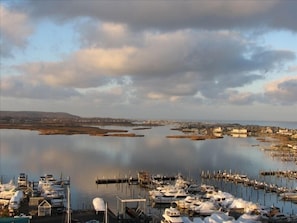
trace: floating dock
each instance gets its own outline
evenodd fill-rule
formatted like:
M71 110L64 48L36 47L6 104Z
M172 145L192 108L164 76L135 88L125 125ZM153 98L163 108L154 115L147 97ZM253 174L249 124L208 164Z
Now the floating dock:
M264 176L271 176L286 177L294 179L297 179L297 171L295 170L278 170L274 171L261 171L260 174Z
M136 184L145 185L154 184L155 181L171 181L176 180L177 177L175 176L166 176L160 175L152 176L148 174L150 173L144 172L139 172L137 176L138 177L126 177L120 178L122 177L116 178L106 178L96 179L96 184L110 184L123 183Z

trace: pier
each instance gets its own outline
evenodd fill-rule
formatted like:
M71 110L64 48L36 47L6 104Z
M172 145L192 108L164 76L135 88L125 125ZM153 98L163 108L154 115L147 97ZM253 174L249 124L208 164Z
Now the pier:
M290 170L286 171L282 170L278 170L276 171L261 171L260 174L264 176L270 176L285 177L293 179L297 179L297 171L295 170Z
M255 179L250 179L247 175L229 172L223 171L212 172L212 173L208 171L202 171L201 174L201 178L204 179L211 179L220 180L233 183L236 184L241 184L246 187L252 187L256 190L264 190L265 192L272 193L276 193L281 199L290 201L297 202L296 198L292 196L292 198L288 198L282 195L289 194L297 194L297 189L295 188L291 188L284 186L280 186L276 184L268 183ZM260 175L264 176L268 176L287 177L290 179L297 179L296 177L297 171L262 171L261 170Z
M177 177L175 176L171 176L155 175L151 175L147 172L143 171L139 172L138 171L137 177L131 177L133 176L128 177L108 178L106 178L96 179L95 183L98 184L113 184L122 183L135 184L139 184L143 186L148 185L154 184L161 183L161 181L171 181L176 180Z

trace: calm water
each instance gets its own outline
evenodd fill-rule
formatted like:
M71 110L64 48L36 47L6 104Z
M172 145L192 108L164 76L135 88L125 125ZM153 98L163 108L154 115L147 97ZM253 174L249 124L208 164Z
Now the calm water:
M3 182L7 182L11 179L16 179L20 172L26 172L30 180L38 180L40 176L46 173L51 173L58 178L61 174L66 177L70 175L71 181L72 209L77 209L91 207L91 202L94 197L99 196L108 200L112 203L116 203L116 196L146 196L146 194L135 186L131 187L124 185L95 185L96 178L111 178L128 175L136 176L138 171L145 170L155 174L175 175L178 173L201 182L200 175L201 170L230 170L246 174L251 178L258 179L260 170L296 169L296 164L281 162L270 157L259 148L268 147L272 142L261 143L254 138L233 138L226 136L222 139L199 141L193 141L186 139L169 139L165 136L180 133L170 130L170 126L157 127L147 130L129 130L136 133L145 135L145 137L126 138L116 137L99 137L83 135L66 136L62 135L42 136L35 131L13 130L0 130L0 172ZM255 192L250 189L242 188L220 182L210 182L230 192L246 199L253 200L270 205L274 204L281 205L284 211L297 213L296 205L289 202L280 202L276 196L268 195L261 192ZM296 181L276 182L285 184L296 188ZM271 178L264 180L274 182L280 180ZM252 146L259 143L261 146Z

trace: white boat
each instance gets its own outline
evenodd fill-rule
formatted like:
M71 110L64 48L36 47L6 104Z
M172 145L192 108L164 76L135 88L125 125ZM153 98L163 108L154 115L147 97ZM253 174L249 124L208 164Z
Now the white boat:
M274 222L272 223L276 222L274 223L280 223L291 222L290 220L290 216L287 215L282 213L278 213L273 216L269 218L269 222Z
M176 180L174 186L179 189L186 189L190 184L190 182L186 180L180 175L178 175Z
M200 192L201 192L201 186L197 184L193 184L189 185L186 189L188 193L193 193L194 194Z
M43 190L41 194L41 196L42 196L49 199L61 199L65 198L65 193L63 188L48 188L50 189Z
M0 199L4 199L9 200L13 197L16 191L16 187L10 187L12 188L7 188L7 189L0 192Z
M280 197L285 200L288 200L297 201L297 192L288 192L280 194Z
M158 204L163 203L163 204L170 203L183 199L185 199L189 194L184 191L186 190L181 189L176 192L165 192L159 195L155 196L152 197L153 202Z
M38 190L41 192L45 190L51 190L57 188L62 188L62 185L58 183L58 181L54 178L52 174L47 174L43 176L40 176L40 178L38 184Z
M193 210L198 214L202 216L209 216L214 213L221 213L221 210L220 212L219 207L212 202L208 201L204 201L206 202L203 202Z
M20 173L18 177L18 186L21 187L26 187L28 182L27 179L27 175L24 173Z
M155 189L149 191L149 195L150 197L161 196L165 193L167 192L174 193L178 192L179 189L172 185L162 185L164 186L160 186Z
M16 185L14 184L12 180L11 179L8 183L2 184L0 181L0 192L14 190L12 189L16 189Z
M170 207L165 209L163 214L162 217L161 223L182 223L184 222L183 218L182 218L179 210L178 210L174 207Z
M243 221L235 221L234 217L230 216L227 214L223 212L219 212L221 213L214 213L209 216L205 218L203 222L214 223L228 223L226 222L230 223L237 222L243 223ZM253 221L251 222L249 222L249 223L257 223ZM246 222L247 223L248 223L248 222Z
M179 175L178 175L176 180L174 184L164 185L162 185L153 190L150 190L149 192L149 196L152 197L157 196L161 196L165 193L176 193L180 190L184 190L189 187L188 186L190 183L184 179Z
M190 211L195 212L195 210L204 202L201 200L196 199L198 200L192 202L189 208Z
M24 194L22 190L18 190L18 192L17 190L11 198L9 204L9 210L15 210L19 208L20 206L20 204L24 197Z
M176 203L178 208L183 209L190 209L193 204L196 203L200 202L200 197L198 196L187 196L185 199L179 200L174 203Z

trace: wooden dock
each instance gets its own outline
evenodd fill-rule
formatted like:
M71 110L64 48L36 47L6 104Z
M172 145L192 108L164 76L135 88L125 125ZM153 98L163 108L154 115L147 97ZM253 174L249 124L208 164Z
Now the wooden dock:
M129 178L117 178L99 179L96 180L96 184L108 184L123 183L130 183L132 184L138 182L138 178L134 178L133 177Z
M153 184L154 182L154 180L161 181L171 181L176 180L177 177L175 176L163 176L159 175L155 176L150 176L149 178L146 174L145 182L142 174L138 174L138 176L136 177L126 177L120 178L122 177L116 178L106 178L96 179L96 184L115 184L119 183L138 184Z
M264 176L270 176L285 177L293 179L297 179L297 171L295 170L277 170L273 171L261 171L260 174Z

